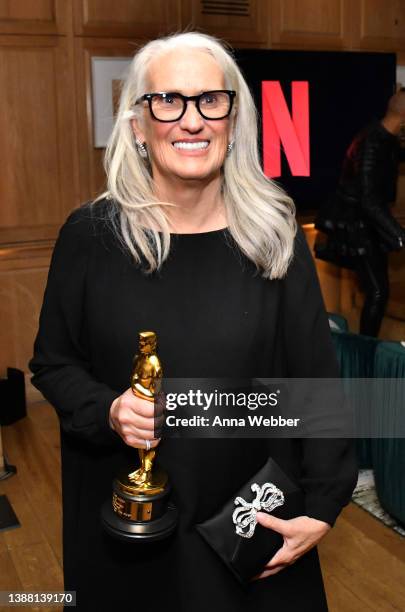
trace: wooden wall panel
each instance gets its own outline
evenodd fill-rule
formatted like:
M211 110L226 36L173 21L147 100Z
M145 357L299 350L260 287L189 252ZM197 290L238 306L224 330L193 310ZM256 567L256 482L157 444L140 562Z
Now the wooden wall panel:
M318 276L320 281L323 299L328 312L340 312L341 308L341 269L326 262L315 259ZM315 242L318 232L315 228L313 223L310 223L302 225L308 245L312 254L313 252Z
M50 227L59 225L76 203L74 157L75 126L74 95L72 90L66 41L63 37L0 36L0 88L2 92L2 111L0 115L0 160L2 171L2 179L0 183L0 244L49 237Z
M335 49L350 48L352 34L351 7L349 0L270 0L271 6L271 44L276 47L297 48Z
M405 51L405 2L402 0L384 0L382 8L382 0L360 0L360 2L354 3L353 6L355 11L354 20L356 27L355 31L354 48L381 51Z
M182 25L187 28L197 28L226 40L234 45L260 47L267 43L268 2L261 0L241 0L237 2L230 0L183 0Z
M111 37L122 36L126 37L131 36L147 39L180 29L180 0L150 0L146 2L142 0L119 0L119 2L111 2L111 0L74 0L75 32L80 35L97 36L107 36Z
M65 34L68 26L68 15L70 7L70 0L0 0L0 33L15 34Z
M0 256L0 375L4 376L8 367L17 367L27 372L28 361L32 355L34 339L38 328L38 322L53 244L47 243L42 246L1 249Z

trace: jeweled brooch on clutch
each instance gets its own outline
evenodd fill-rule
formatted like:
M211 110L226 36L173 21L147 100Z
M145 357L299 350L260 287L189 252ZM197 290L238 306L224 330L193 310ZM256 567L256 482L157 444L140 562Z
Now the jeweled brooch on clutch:
M232 519L235 526L236 533L242 537L249 538L253 536L257 522L257 512L262 511L271 512L276 508L284 504L284 493L272 483L267 482L261 486L256 483L251 484L251 490L256 494L254 500L250 503L246 501L241 497L237 497L234 502L239 507L235 509L232 515Z

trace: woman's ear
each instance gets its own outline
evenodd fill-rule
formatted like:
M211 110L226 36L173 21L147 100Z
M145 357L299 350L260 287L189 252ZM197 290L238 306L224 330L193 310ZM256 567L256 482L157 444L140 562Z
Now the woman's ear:
M136 118L132 118L130 122L131 124L132 130L134 134L137 141L143 144L146 141L145 136L143 131L140 126L139 122Z

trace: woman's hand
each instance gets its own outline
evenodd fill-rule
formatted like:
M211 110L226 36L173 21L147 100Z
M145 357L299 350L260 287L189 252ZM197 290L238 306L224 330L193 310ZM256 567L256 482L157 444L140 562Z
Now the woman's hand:
M146 440L150 440L150 448L154 448L160 443L160 438L155 437L156 416L155 403L137 397L129 387L122 395L115 399L111 406L109 420L110 426L123 440L128 445L135 448L140 448L144 449L147 445Z
M326 534L332 528L328 523L311 518L307 516L302 516L288 520L284 520L262 512L257 512L257 522L264 527L272 529L282 535L284 539L283 545L266 565L262 573L254 577L253 580L264 578L277 573L287 566L292 564L301 556L316 545Z

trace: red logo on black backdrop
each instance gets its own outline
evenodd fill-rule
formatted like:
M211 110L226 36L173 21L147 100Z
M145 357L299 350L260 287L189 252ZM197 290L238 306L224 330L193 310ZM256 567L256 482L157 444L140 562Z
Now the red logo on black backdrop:
M290 112L279 81L262 81L263 138L263 151L264 171L267 177L273 178L281 176L281 147L282 147L293 176L310 176L310 146L309 123L309 83L305 81L292 81L291 86L291 93L292 107Z

